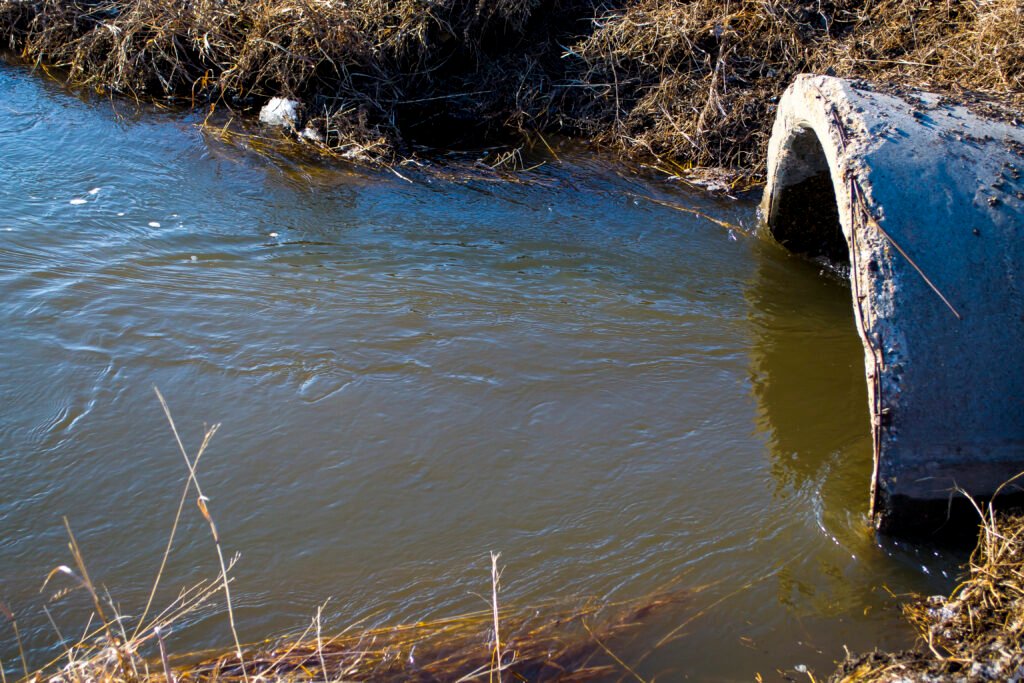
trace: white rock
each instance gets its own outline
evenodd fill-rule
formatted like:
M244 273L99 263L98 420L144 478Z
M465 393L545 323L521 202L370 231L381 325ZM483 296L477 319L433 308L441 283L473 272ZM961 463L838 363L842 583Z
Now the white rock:
M299 101L291 99L274 97L261 110L259 116L259 121L266 125L290 128L296 128L298 121L298 110L301 105Z
M323 137L316 129L310 126L306 126L300 133L300 138L315 142L323 142Z

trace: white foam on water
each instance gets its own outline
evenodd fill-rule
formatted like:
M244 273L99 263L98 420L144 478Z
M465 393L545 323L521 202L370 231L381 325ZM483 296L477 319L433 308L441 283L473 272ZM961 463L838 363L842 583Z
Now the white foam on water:
M82 205L87 203L87 200L83 198L74 198L69 201L69 204L74 205Z
M160 228L161 226L160 222L154 221L150 221L148 224L149 227L156 228Z

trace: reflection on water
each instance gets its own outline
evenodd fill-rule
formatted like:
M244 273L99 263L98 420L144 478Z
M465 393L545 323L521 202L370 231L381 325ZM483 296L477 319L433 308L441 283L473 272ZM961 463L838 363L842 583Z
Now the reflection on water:
M848 548L851 558L862 552L871 552L866 504L872 454L861 347L850 310L850 290L845 283L824 273L814 264L782 254L780 250L767 247L757 265L756 274L746 295L756 333L751 355L750 375L753 394L757 398L756 430L765 435L775 498L806 497L822 534L838 546ZM802 612L811 603L814 612L839 615L865 602L861 590L849 580L850 562L822 561L812 574L787 567L779 573L778 601Z
M768 436L774 482L780 491L821 483L824 470L842 462L846 466L843 481L862 488L863 500L868 501L866 482L871 470L871 441L862 347L852 319L849 284L822 273L815 264L792 258L765 258L758 263L755 285L746 293L757 332L751 359L751 384L758 403L757 428Z
M753 239L734 239L717 225L636 197L686 204L732 223L753 220L753 202L718 202L663 182L616 174L602 160L568 151L515 184L367 175L282 159L272 163L202 136L192 119L157 113L119 120L105 103L83 102L14 68L0 68L0 319L6 339L0 347L1 596L15 608L35 663L57 650L38 589L49 569L68 560L61 515L69 515L91 569L130 616L144 606L186 475L151 387L164 391L190 450L211 421L223 425L198 472L228 553L241 552L233 593L243 640L301 628L327 597L326 628L405 621L475 610L489 584L488 550L503 552L505 604L532 605L548 599L635 598L671 585L698 589L691 600L657 618L620 654L651 677L741 681L800 663L827 669L843 648L904 643L909 636L885 590L944 590L949 559L876 545L865 524L870 459L861 354L845 289ZM157 602L217 570L203 519L189 508ZM168 636L174 653L230 643L222 606L210 603ZM88 605L75 593L49 605L56 622L72 633L86 620ZM9 632L0 627L0 656L9 667L18 651ZM669 633L672 644L650 650Z

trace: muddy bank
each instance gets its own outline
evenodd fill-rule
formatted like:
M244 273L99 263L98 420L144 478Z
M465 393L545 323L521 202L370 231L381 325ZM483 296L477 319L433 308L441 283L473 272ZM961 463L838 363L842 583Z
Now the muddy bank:
M797 72L831 73L905 85L918 85L964 97L963 84L1018 111L1024 106L1024 44L1019 29L1024 11L1019 0L835 2L805 3L776 0L729 2L719 0L607 2L588 0L286 0L111 0L4 0L0 2L0 39L29 62L62 67L74 84L144 99L173 97L194 107L227 109L253 117L271 97L291 97L303 102L301 127L309 126L308 144L353 158L390 163L426 147L449 149L495 141L515 144L524 133L558 133L582 137L630 155L657 156L673 162L677 171L696 166L731 167L751 176L761 176L777 96Z
M1024 679L1024 516L1000 516L986 509L978 543L967 568L967 575L949 597L935 596L914 600L904 606L904 615L918 630L921 642L916 650L893 653L877 652L848 656L830 680L834 683L948 682L1017 681Z

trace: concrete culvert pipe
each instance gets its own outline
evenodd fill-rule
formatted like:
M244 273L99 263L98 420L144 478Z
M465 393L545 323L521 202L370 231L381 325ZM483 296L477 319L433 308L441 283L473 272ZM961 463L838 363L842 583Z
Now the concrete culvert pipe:
M927 93L882 94L864 84L829 77L799 76L782 97L769 146L768 179L762 204L763 231L791 251L848 265L856 326L864 346L874 452L871 510L878 529L896 533L930 533L947 524L950 509L965 505L960 489L979 500L1022 501L1024 477L999 488L1024 469L1024 145L1024 125L1010 117L999 121Z

